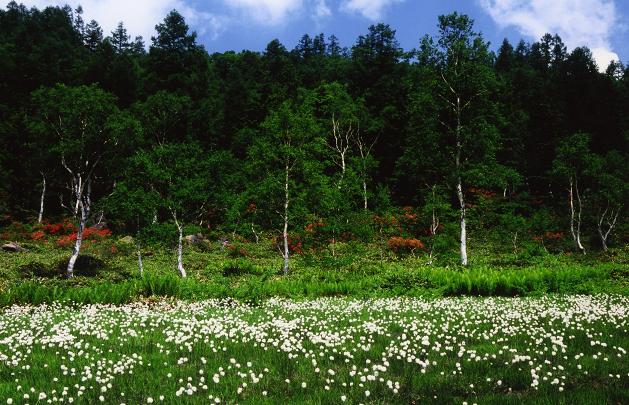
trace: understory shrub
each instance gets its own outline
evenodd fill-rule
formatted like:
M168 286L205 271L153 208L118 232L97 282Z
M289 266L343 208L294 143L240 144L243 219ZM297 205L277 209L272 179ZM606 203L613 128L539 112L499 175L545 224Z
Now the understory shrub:
M423 250L426 246L419 240L414 238L392 237L387 242L388 248L392 251L397 254L404 253L414 253L418 250Z

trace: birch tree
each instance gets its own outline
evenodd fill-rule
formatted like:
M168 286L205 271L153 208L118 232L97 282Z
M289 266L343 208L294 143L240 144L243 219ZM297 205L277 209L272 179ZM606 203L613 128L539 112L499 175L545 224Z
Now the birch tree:
M582 226L584 217L583 210L586 203L586 196L584 193L583 182L586 178L586 175L593 163L593 156L589 149L589 144L590 136L585 133L576 133L561 141L556 150L556 156L553 162L553 173L566 188L568 200L570 219L570 231L576 250L584 254L587 253L582 242Z
M348 221L347 216L358 208L360 196L360 183L366 184L366 173L362 170L364 161L359 161L359 156L364 156L367 152L362 142L364 138L361 126L367 115L362 99L354 100L348 93L345 86L337 82L324 84L317 89L317 107L319 111L319 126L326 132L327 166L319 173L318 192L321 196L320 201L325 203L315 205L326 218L326 228L331 229L332 233L331 247L333 257L336 252L335 246L339 234ZM358 148L363 155L357 154ZM357 144L361 147L356 148Z
M432 78L427 84L439 103L438 117L445 139L444 145L448 150L444 158L450 160L450 177L453 181L459 206L460 238L460 257L462 265L468 265L466 216L467 211L464 180L473 183L486 175L486 169L495 163L495 154L498 144L498 133L492 122L492 116L495 112L495 104L492 100L492 94L496 86L496 82L492 67L492 60L488 47L481 34L473 31L473 20L466 16L455 13L439 17L438 34L436 38L424 37L421 42L419 57L420 63L429 66L433 73Z
M187 274L183 261L183 235L185 226L190 224L198 218L202 209L213 203L212 197L216 194L214 189L221 180L218 174L220 163L223 158L221 154L210 154L204 151L197 143L189 143L171 143L159 144L147 151L140 151L132 158L131 171L138 178L134 181L142 182L146 210L141 211L146 214L151 213L157 209L168 214L176 227L177 239L176 255L177 259L177 271L182 278L186 278Z
M133 157L126 165L125 176L118 181L111 194L105 197L101 204L109 216L117 219L119 228L125 228L134 232L136 236L134 241L136 246L136 252L138 260L138 268L140 276L144 274L142 251L142 229L145 224L151 223L154 213L160 206L160 197L155 193L145 191L145 180L142 174L134 164Z
M32 99L41 130L50 132L54 137L54 145L51 149L65 172L72 203L67 207L77 221L76 241L65 273L70 279L74 274L74 265L80 253L83 235L90 215L94 198L93 191L94 182L98 180L98 171L103 164L103 159L109 153L116 150L123 135L129 138L135 129L132 123L125 114L120 113L115 103L115 97L95 86L70 87L63 85L58 85L53 88L39 90L33 93Z
M627 202L629 198L629 177L626 168L627 156L618 151L612 151L603 156L594 155L589 172L593 184L591 201L592 209L595 213L594 218L601 247L605 252L609 249L608 245L610 237L619 224L623 222Z
M51 178L54 177L55 159L51 152L55 140L54 135L42 122L36 120L34 121L29 121L27 125L28 129L28 139L25 146L28 154L30 158L26 165L31 173L40 179L37 185L39 188L39 193L37 223L41 223L44 216L45 202Z
M288 273L290 266L289 232L296 218L305 216L305 209L302 204L304 198L307 168L307 162L313 162L313 154L317 144L317 128L312 107L312 97L308 92L302 92L298 101L286 101L269 114L261 126L261 133L249 150L250 172L252 183L250 190L256 201L265 202L264 212L274 212L280 221L273 221L280 226L281 242L280 252L283 260L283 273Z

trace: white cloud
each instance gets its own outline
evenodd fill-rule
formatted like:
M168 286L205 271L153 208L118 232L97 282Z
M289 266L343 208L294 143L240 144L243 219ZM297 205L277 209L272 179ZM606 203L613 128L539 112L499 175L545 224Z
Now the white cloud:
M212 38L216 38L226 26L226 18L206 12L200 11L188 5L182 0L79 0L23 0L24 5L33 6L41 9L51 5L63 5L68 4L75 9L80 4L84 11L83 17L86 23L92 19L96 20L102 27L105 35L109 35L111 31L115 29L119 21L123 21L128 32L131 36L142 35L146 43L150 44L150 37L155 35L155 25L161 22L170 10L176 9L185 17L189 26L201 34L208 33Z
M385 9L394 4L402 2L406 0L344 0L341 4L340 9L346 12L359 14L368 19L375 21L380 19L383 17Z
M225 0L225 3L232 8L244 12L247 17L260 24L267 25L278 25L283 23L290 16L300 11L303 6L303 0Z
M327 4L326 0L316 0L315 2L315 6L314 15L315 19L320 19L331 16L332 12Z
M614 0L479 0L480 4L500 27L513 26L522 34L537 40L546 33L557 33L570 50L581 45L590 48L600 70L605 70L610 61L619 59L617 54L612 50L610 39L613 30L618 28L618 24Z

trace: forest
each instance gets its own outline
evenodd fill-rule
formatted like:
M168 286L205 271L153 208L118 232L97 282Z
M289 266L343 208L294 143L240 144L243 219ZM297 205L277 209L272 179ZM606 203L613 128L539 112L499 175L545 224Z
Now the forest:
M417 49L403 50L397 43L394 29L384 24L374 25L349 48L341 46L334 35L304 35L292 51L273 39L262 53L250 51L207 54L177 10L167 14L147 48L142 38L131 39L122 22L107 36L96 21L84 22L81 9L50 7L39 11L12 2L0 13L1 59L0 133L2 178L0 207L6 225L14 220L40 223L51 218L75 218L77 225L76 261L83 233L94 226L108 226L113 232L169 241L204 232L258 240L262 234L277 239L288 272L290 254L297 250L334 250L335 242L372 241L375 229L387 228L394 249L422 250L430 254L451 254L454 246L463 265L468 263L466 240L510 241L515 252L534 240L581 253L625 244L628 229L622 207L627 198L626 140L629 135L629 70L615 61L601 73L587 47L567 51L559 36L548 34L534 43L504 41L495 53L467 16L455 13L438 18L439 35L418 37Z
M272 39L263 51L208 53L176 9L156 24L153 38L132 36L121 21L113 32L105 32L97 21L84 21L82 7L29 8L12 0L0 14L0 403L242 403L263 404L402 403L514 404L531 403L629 403L629 362L624 360L629 342L629 226L625 209L629 198L629 67L617 61L598 67L588 47L568 48L556 33L548 33L535 42L489 44L468 15L455 12L435 18L436 34L417 33L416 48L403 50L391 25L375 23L352 44L342 44L333 33L304 34L292 50Z

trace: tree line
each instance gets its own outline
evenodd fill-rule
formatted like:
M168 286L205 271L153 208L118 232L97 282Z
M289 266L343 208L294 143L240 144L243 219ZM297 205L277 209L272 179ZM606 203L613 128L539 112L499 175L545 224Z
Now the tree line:
M142 37L131 38L122 22L107 36L96 21L84 22L81 8L50 7L40 10L10 2L0 15L0 210L19 218L33 219L69 215L77 219L77 238L67 273L71 277L85 228L104 221L121 232L138 232L168 224L177 236L179 274L185 276L182 238L190 226L236 233L257 241L262 232L274 233L288 272L292 237L316 226L333 252L336 241L370 237L362 230L378 216L409 206L420 212L431 257L440 233L456 237L461 264L468 264L467 235L471 230L495 229L516 245L526 235L568 229L575 250L585 253L585 240L596 234L596 246L607 250L610 240L627 241L623 206L628 194L626 141L629 135L629 68L615 61L600 73L589 49L582 47L569 51L557 35L547 34L534 43L504 41L495 53L468 16L455 13L438 17L438 34L419 38L417 49L402 50L395 37L395 30L385 24L372 25L350 48L342 47L335 35L304 35L292 51L275 39L261 52L245 51L208 54L175 9L157 26L147 51Z

